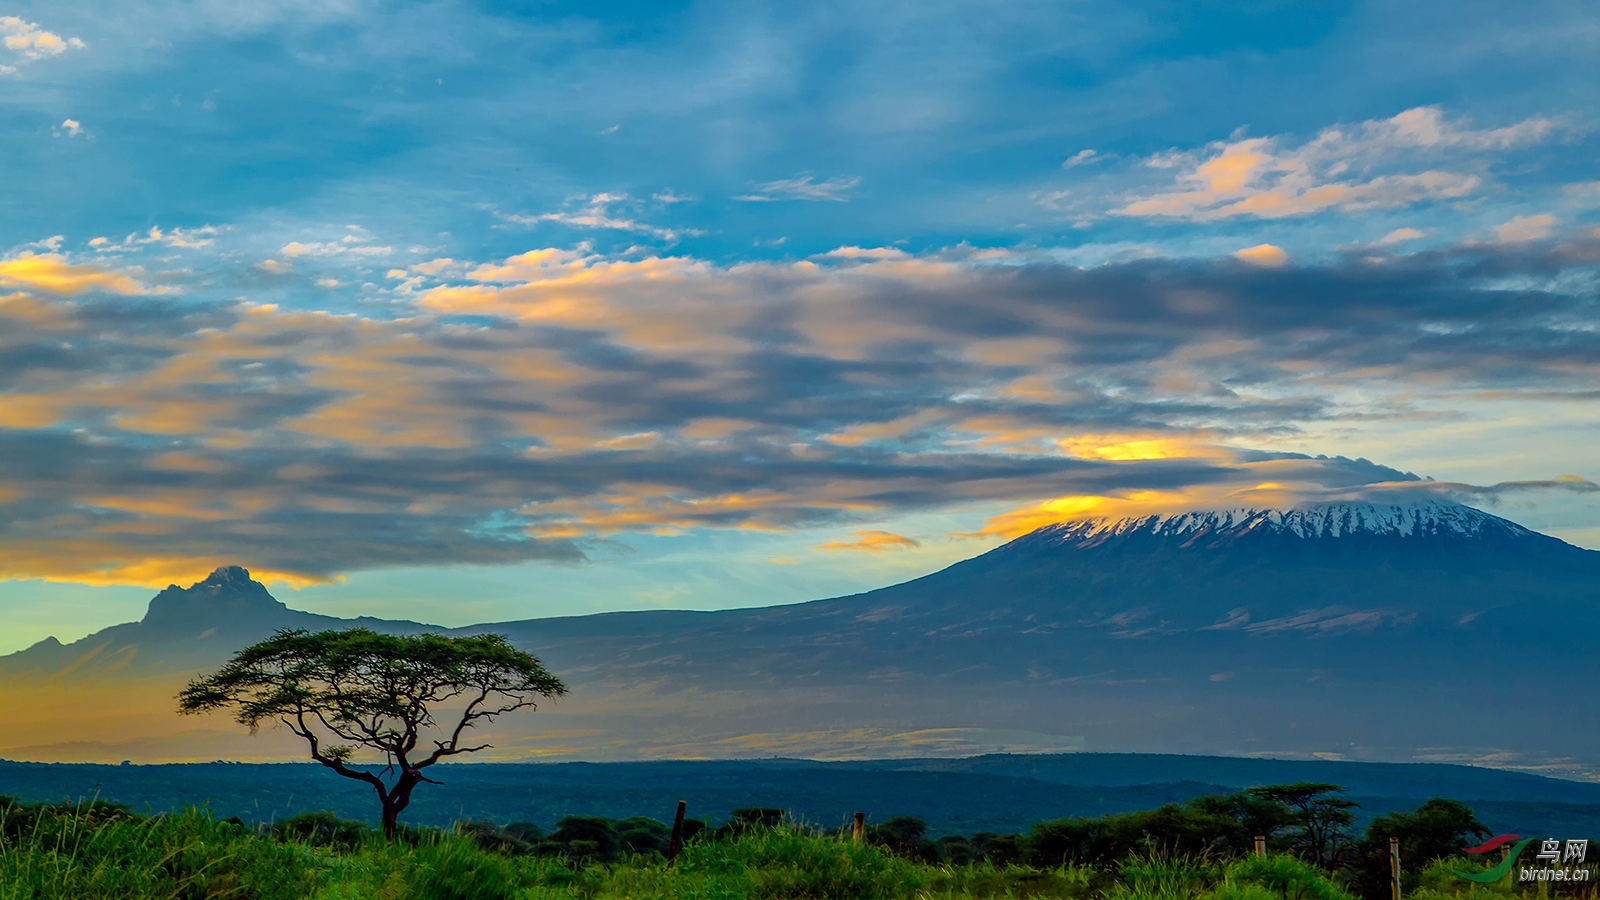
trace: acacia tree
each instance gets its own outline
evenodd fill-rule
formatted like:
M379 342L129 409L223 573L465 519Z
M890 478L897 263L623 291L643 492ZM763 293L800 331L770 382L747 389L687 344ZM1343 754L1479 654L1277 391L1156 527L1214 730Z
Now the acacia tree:
M1355 820L1354 810L1361 804L1335 795L1343 793L1344 788L1336 784L1326 783L1299 782L1291 784L1268 785L1249 789L1250 794L1281 803L1292 810L1290 824L1298 827L1298 833L1291 836L1306 861L1331 869L1340 865L1352 839L1350 829Z
M450 637L430 634L399 636L358 629L312 633L303 630L283 631L238 653L214 674L193 681L178 695L180 711L187 714L236 707L236 719L255 733L263 722L280 721L309 744L311 758L342 776L370 783L381 801L383 833L393 837L400 813L409 805L412 792L420 782L438 783L422 774L426 768L450 756L489 749L490 744L462 745L467 729L513 711L536 708L536 699L565 695L566 686L531 655L516 649L501 635ZM381 769L351 765L352 756L361 748L381 754L387 765Z

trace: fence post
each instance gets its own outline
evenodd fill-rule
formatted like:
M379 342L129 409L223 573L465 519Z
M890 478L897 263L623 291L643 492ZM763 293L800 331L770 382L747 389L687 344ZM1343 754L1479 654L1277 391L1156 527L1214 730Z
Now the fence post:
M1254 836L1254 852L1256 857L1264 857L1266 854L1266 840L1265 836Z
M853 834L853 840L858 843L864 841L865 835L865 813L859 811L854 813Z
M683 830L687 804L685 800L679 800L671 832L666 858L669 863L673 861L683 847Z
M1401 876L1400 843L1397 837L1389 838L1390 854L1391 886L1391 900L1401 900Z

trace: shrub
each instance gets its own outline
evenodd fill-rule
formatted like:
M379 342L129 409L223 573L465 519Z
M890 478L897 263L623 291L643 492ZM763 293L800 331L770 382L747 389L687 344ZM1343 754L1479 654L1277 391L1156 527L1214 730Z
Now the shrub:
M1027 837L1016 834L997 834L986 832L980 832L972 837L972 845L982 859L997 867L1004 867L1025 864L1030 854L1029 841ZM1052 868L1056 865L1048 865L1044 868Z
M918 817L900 816L867 828L866 838L869 843L884 847L902 857L931 863L940 861L939 845L926 838L926 822Z
M318 847L336 847L348 850L360 844L369 833L368 827L360 821L341 819L331 811L318 811L299 814L277 822L272 827L272 835L280 841L291 841Z
M665 854L670 838L670 827L655 819L642 816L636 816L615 821L614 826L621 852L631 855L636 854Z
M513 833L510 827L501 830L493 821L470 820L461 820L454 825L457 833L472 840L479 848L486 851L508 855L524 855L533 851L538 841L536 836L532 844L520 836L524 831ZM536 832L538 826L531 826Z
M537 824L529 822L515 822L504 827L503 832L507 835L535 847L543 838L544 832Z
M585 816L568 816L558 822L555 829L537 846L540 854L561 856L577 867L589 863L607 863L615 861L620 844L617 833L611 821L603 817Z

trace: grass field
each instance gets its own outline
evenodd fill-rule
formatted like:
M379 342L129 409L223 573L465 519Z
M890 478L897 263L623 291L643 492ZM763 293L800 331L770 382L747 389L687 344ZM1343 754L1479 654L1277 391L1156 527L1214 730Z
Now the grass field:
M738 898L895 898L1073 898L1115 900L1343 900L1351 895L1316 868L1286 855L1232 859L1166 854L1156 849L1104 866L1072 865L1056 867L927 864L903 858L876 846L796 828L759 828L690 842L672 866L657 853L623 856L607 864L576 864L571 857L497 852L469 833L420 831L392 841L367 832L311 842L274 836L199 811L149 818L125 815L109 804L67 809L16 806L0 811L0 900L111 898L130 900L368 900L609 900L734 900ZM1423 900L1457 897L1479 900L1513 895L1506 885L1468 886L1434 866L1421 874L1410 896Z

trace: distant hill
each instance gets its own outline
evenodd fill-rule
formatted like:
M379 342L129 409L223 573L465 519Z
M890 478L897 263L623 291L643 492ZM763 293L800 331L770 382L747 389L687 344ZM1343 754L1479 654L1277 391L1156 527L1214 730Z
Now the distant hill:
M789 606L710 612L656 611L485 624L453 632L502 632L546 661L574 690L560 705L507 723L494 738L500 758L804 757L858 759L1080 749L1366 760L1477 762L1586 777L1600 772L1600 719L1583 698L1600 679L1600 657L1589 648L1600 627L1600 556L1467 506L1427 501L1406 505L1323 502L1282 510L1222 510L1055 525L923 578L871 592ZM418 623L333 619L287 609L238 569L223 569L197 586L158 594L146 618L64 646L49 641L0 660L0 709L8 718L50 708L0 740L0 755L41 759L293 758L297 748L275 736L246 739L225 719L178 720L170 699L185 674L218 663L232 650L279 627L341 627L358 623L401 632L432 628ZM114 728L91 716L65 720L49 702L52 689L115 707Z
M1395 809L1411 810L1429 796L1443 796L1466 800L1495 831L1566 836L1600 835L1600 786L1464 766L1091 754L1053 756L993 755L969 759L918 759L825 763L797 760L445 765L433 773L443 784L422 786L407 817L411 822L444 826L462 818L536 822L547 828L565 815L670 817L678 799L689 801L691 815L720 822L736 807L763 806L787 809L804 822L825 826L841 825L857 809L878 822L898 814L922 817L936 833L1011 832L1053 818L1126 812L1262 784L1312 780L1346 785L1364 820ZM348 818L371 819L374 811L370 790L310 764L59 765L0 762L0 793L60 802L93 795L129 803L137 810L174 810L203 803L219 816L237 815L248 821L270 821L300 812L331 809Z

